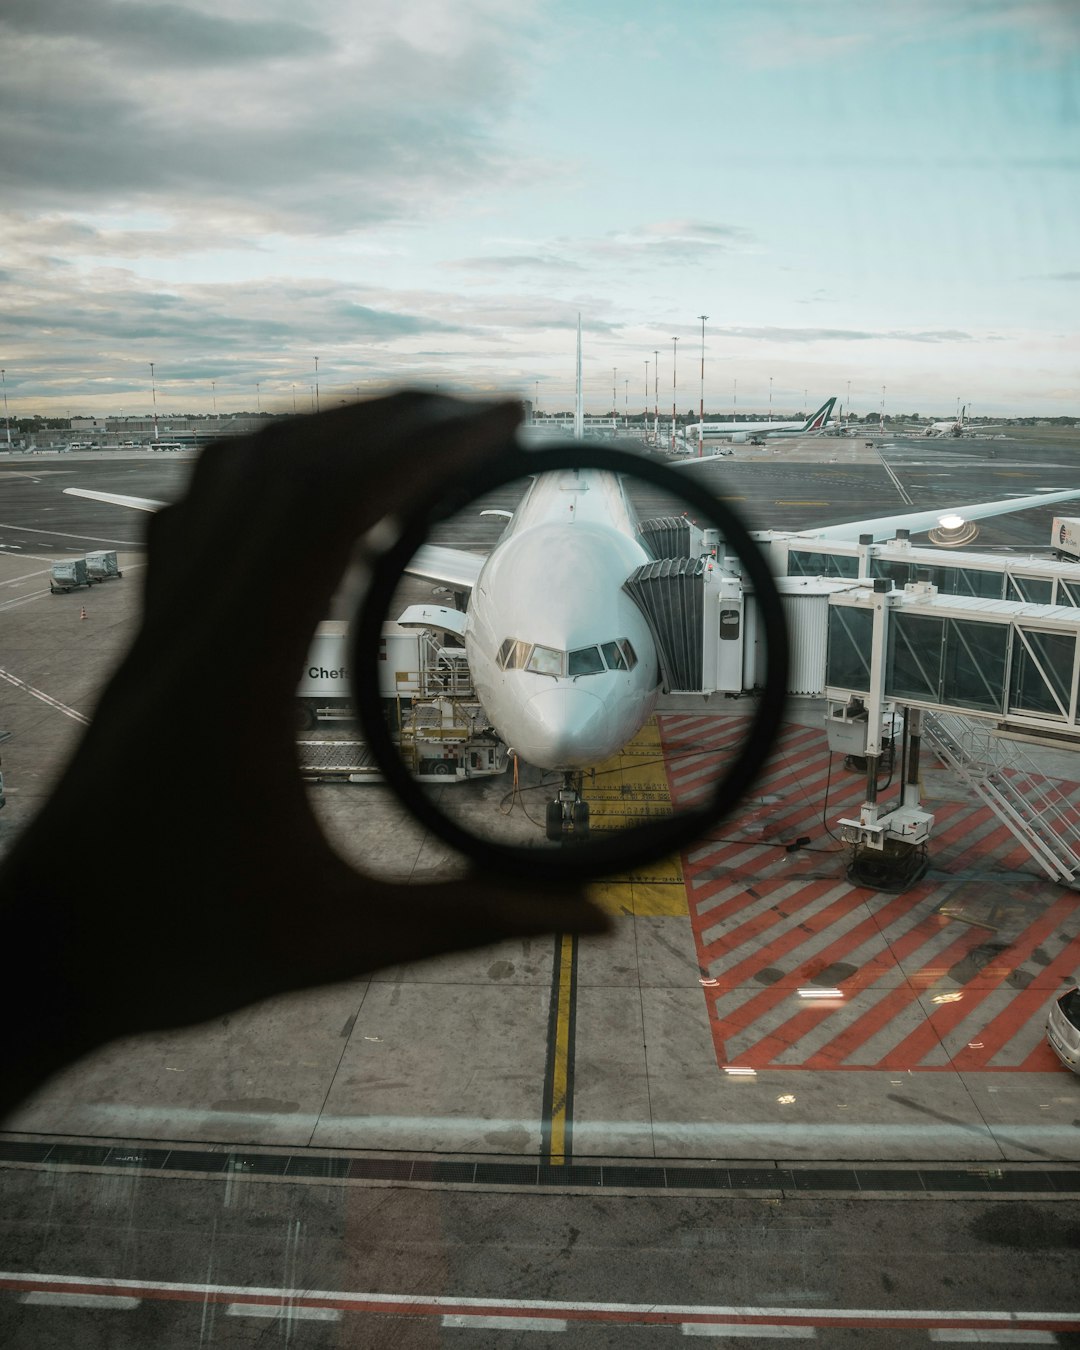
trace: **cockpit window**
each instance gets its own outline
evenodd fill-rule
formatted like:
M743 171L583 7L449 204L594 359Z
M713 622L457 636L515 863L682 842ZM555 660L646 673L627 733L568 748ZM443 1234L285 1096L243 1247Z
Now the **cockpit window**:
M594 646L590 646L570 651L568 663L568 673L571 677L599 673L603 672L605 667L598 648Z
M608 668L612 670L619 671L628 669L625 657L619 643L614 641L602 644L603 655Z
M508 638L502 643L497 657L498 663L503 669L525 668L529 663L529 657L531 650L531 644L518 640Z
M535 645L526 667L534 673L557 676L563 674L563 661L564 653L556 649Z
M496 660L503 670L526 669L532 672L556 677L568 675L573 677L604 673L605 669L616 671L629 671L637 665L637 657L629 640L622 639L572 650L568 653L557 649L533 644L517 639L508 638L501 644Z

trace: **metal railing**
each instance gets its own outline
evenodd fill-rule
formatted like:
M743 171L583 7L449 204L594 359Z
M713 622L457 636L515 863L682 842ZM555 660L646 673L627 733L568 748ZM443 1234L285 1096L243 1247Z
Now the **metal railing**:
M1065 884L1074 883L1080 873L1080 811L1055 781L1040 773L1031 758L1016 741L997 736L987 722L953 713L936 712L925 715L924 736L938 757L972 787L980 799L989 806L1052 879Z

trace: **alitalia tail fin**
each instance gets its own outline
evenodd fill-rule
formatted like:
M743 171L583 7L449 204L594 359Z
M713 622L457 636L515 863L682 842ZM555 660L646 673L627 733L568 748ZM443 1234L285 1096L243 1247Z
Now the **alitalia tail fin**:
M828 422L837 398L834 396L827 400L825 404L809 417L801 429L804 432L819 431L824 429Z

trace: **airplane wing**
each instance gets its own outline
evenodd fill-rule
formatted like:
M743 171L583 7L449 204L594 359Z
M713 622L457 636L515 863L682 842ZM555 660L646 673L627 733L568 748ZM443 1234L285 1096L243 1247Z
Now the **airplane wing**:
M168 504L164 502L120 494L110 493L78 488L63 488L65 494L139 510L155 512Z
M678 461L671 461L668 467L679 468L686 468L707 463L716 462L732 456L732 451L724 451L711 455L699 457L695 456Z
M857 542L860 535L871 534L878 541L892 538L897 528L905 528L914 533L926 531L937 527L943 516L952 515L960 516L967 520L976 520L1053 504L1080 499L1080 488L948 508L941 506L928 510L830 525L798 531L777 531L773 534Z
M420 547L407 566L406 571L413 575L441 582L463 589L472 589L487 558L478 554L445 546L425 544Z
M414 556L406 570L414 575L438 581L463 589L472 589L485 561L483 556L466 551L435 545L423 545ZM168 504L157 500L79 488L65 488L66 494L153 513Z

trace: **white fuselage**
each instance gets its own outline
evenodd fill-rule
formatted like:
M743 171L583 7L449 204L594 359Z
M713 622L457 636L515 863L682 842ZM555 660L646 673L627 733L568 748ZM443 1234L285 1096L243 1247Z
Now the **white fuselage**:
M621 587L636 567L651 560L639 539L632 509L618 476L597 470L567 470L535 478L498 544L486 560L469 600L464 643L477 695L502 739L527 762L544 769L573 770L592 766L614 754L635 734L654 707L660 681L653 637L639 608Z

